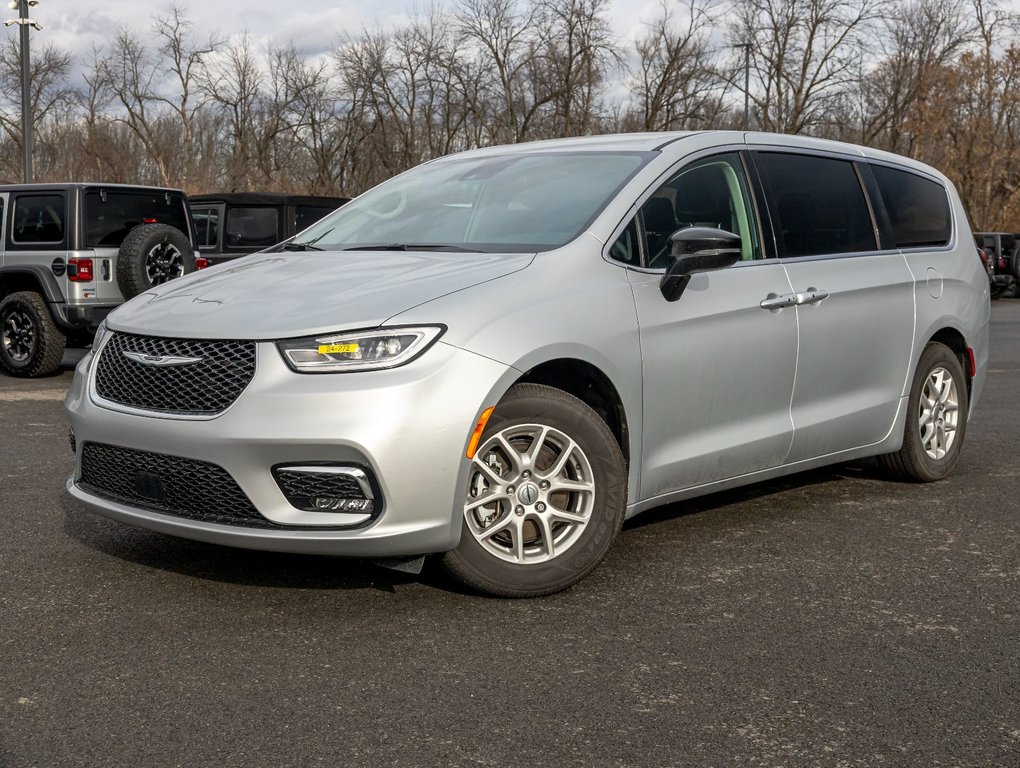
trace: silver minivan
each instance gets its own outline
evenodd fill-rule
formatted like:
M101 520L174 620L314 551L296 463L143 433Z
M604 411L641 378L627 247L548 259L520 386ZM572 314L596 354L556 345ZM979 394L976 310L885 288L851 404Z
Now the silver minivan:
M875 455L895 475L917 481L942 480L957 464L969 414L983 387L988 356L989 289L958 194L943 174L914 161L866 148L800 137L737 131L602 136L481 149L431 161L379 185L277 248L155 287L113 312L78 369L66 403L77 462L67 490L90 509L114 519L173 535L248 548L385 559L415 567L424 555L439 555L449 571L476 589L503 596L539 596L572 586L601 562L625 519L655 506L831 463Z

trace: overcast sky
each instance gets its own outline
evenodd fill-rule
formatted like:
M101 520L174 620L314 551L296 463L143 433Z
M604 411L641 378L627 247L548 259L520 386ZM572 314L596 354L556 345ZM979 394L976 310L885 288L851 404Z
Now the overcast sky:
M183 0L179 4L186 9L188 18L199 28L207 28L223 37L245 32L262 41L271 40L279 44L293 41L299 49L314 54L331 50L342 33L358 33L362 28L387 27L398 25L409 17L415 8L427 7L428 3L403 0ZM140 0L40 0L39 5L31 9L31 16L44 26L43 32L33 32L33 46L49 40L82 58L87 57L93 44L102 44L118 26L125 26L140 31L150 29L154 13L169 9L169 2L147 2ZM657 0L612 0L612 19L620 37L626 39L636 35L640 28L640 18L652 18L658 6ZM454 0L435 0L440 7L452 7ZM14 27L4 31L12 36Z

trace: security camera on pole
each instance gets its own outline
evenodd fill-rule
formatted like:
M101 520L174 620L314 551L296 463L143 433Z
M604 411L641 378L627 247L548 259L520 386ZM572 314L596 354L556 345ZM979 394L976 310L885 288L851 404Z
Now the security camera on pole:
M20 18L6 20L5 26L20 24L22 115L23 140L24 174L24 183L32 183L32 144L31 129L32 125L31 114L29 27L42 31L42 26L29 18L29 8L38 5L38 0L10 0L9 7L13 10L19 10Z

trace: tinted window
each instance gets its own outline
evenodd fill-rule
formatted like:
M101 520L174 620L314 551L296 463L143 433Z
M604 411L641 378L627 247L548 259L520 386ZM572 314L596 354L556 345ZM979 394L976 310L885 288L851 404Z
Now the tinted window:
M279 242L279 216L276 208L266 207L238 207L227 210L224 245L228 247L252 247L259 248L271 246Z
M778 235L788 257L867 251L876 250L876 243L872 221L860 183L851 162L822 157L776 153L756 153L756 162L770 192L770 206Z
M740 236L743 261L761 257L755 219L742 164L738 154L728 153L702 159L684 167L654 192L610 249L610 257L629 263L637 263L637 240L641 242L645 256L645 265L651 268L665 268L671 260L669 237L678 230L691 227L706 227L724 230ZM642 237L638 236L634 222L640 220Z
M85 193L85 213L86 247L119 247L130 230L143 223L154 223L167 224L187 233L186 210L182 195L168 192L145 192L106 190L96 190Z
M896 247L937 246L947 244L951 236L951 213L946 191L940 184L915 174L883 166L874 165L872 169L883 198L892 227Z
M299 205L295 207L295 232L299 232L310 226L324 217L336 209L323 207L307 206Z
M63 241L65 228L65 207L63 195L27 195L18 197L14 204L14 222L12 232L12 241L19 243L58 243Z
M212 247L217 245L217 241L219 229L219 211L215 208L207 208L191 207L192 216L195 227L196 239L199 247Z

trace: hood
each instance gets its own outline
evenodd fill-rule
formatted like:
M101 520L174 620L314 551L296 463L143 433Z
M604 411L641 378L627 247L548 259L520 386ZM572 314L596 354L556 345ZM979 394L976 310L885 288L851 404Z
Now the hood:
M108 318L112 329L147 335L267 340L378 326L395 315L420 304L523 269L533 260L535 254L508 254L356 251L352 252L306 252L258 254L192 274L151 289L116 309Z

